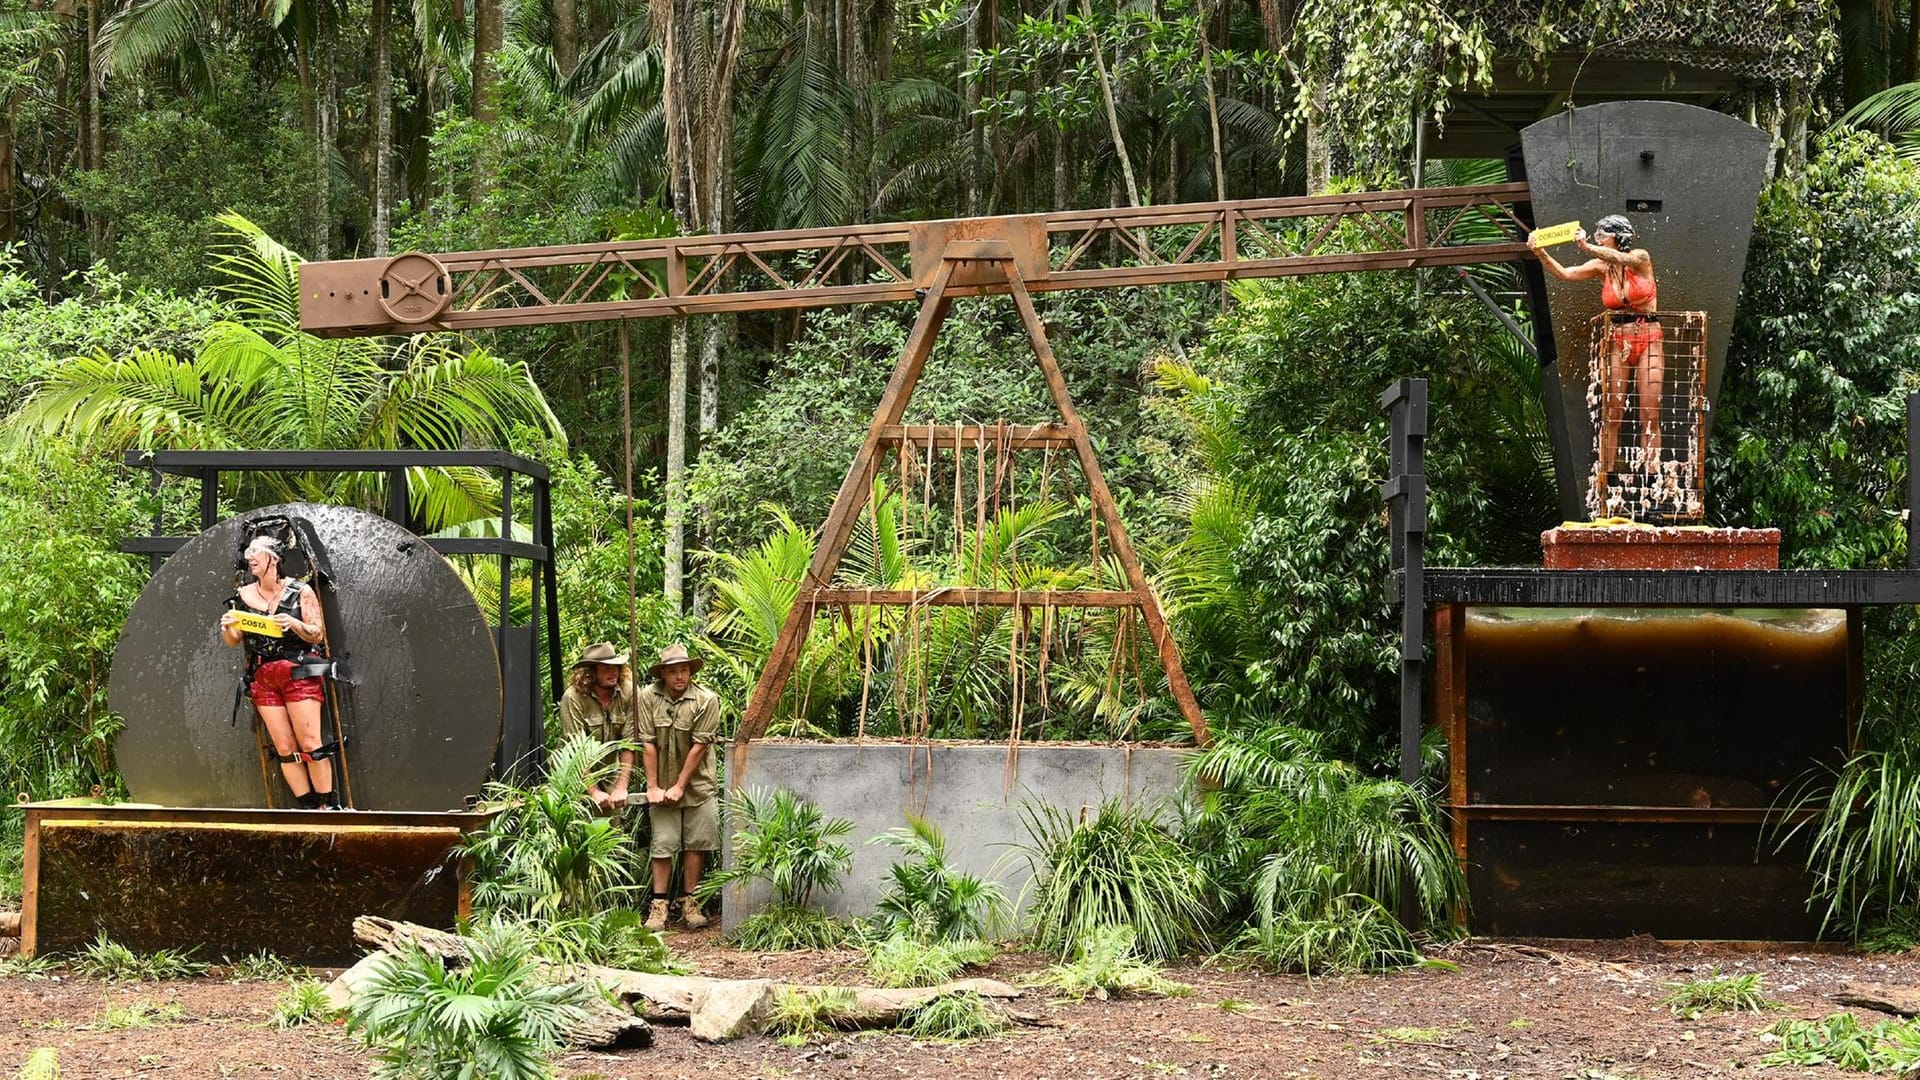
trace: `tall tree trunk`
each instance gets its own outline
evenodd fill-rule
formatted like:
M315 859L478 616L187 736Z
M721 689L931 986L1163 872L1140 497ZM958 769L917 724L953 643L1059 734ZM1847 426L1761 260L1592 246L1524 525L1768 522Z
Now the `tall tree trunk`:
M1223 201L1227 199L1220 123L1216 94L1214 69L1211 60L1209 20L1204 4L1199 21L1201 54L1203 65L1203 73L1207 90L1207 103L1210 132L1215 195L1216 200Z
M314 257L323 260L330 258L334 224L331 199L332 167L338 141L337 72L335 50L337 28L332 20L321 14L317 19L314 31L317 55L315 76L318 135L317 157L320 207L322 212L320 241Z
M1068 180L1067 161L1068 139L1065 127L1061 125L1054 125L1053 163L1053 210L1060 211L1068 209L1071 196Z
M82 84L81 134L83 141L80 154L83 168L93 170L103 167L104 149L103 123L100 114L100 79L95 67L100 22L99 13L99 0L86 0L86 17L85 57L80 73ZM84 210L91 259L97 260L105 256L105 223L99 214Z
M1109 132L1120 166L1130 206L1137 207L1142 205L1138 187L1118 117L1112 85L1104 59L1096 30L1091 26L1092 14L1090 0L1081 0L1083 13L1089 22L1089 38L1092 46Z
M978 75L966 74L972 67L972 57L979 47L979 23L986 0L975 0L963 25L962 86L967 128L967 156L964 172L965 213L971 217L979 214L983 147L983 130L979 117L980 91Z
M579 31L577 7L577 0L552 0L552 39L554 59L562 78L570 77L578 64L579 44Z
M686 415L688 368L688 329L686 316L674 316L670 337L670 373L668 393L667 454L665 481L666 494L663 593L675 612L683 608L684 533L686 478Z
M1908 31L1903 70L1903 82L1913 82L1920 77L1920 0L1909 0L1907 26Z
M1325 92L1323 87L1316 87L1312 94L1313 105L1308 118L1305 135L1306 177L1306 195L1322 194L1330 183L1332 150L1329 135L1324 121L1325 109Z
M371 0L372 72L373 112L371 120L373 131L374 180L370 244L373 256L387 256L390 246L392 193L393 120L391 113L391 0Z
M17 94L10 94L0 110L0 246L11 244L19 239L17 200L16 167Z
M493 88L497 78L497 56L504 42L504 0L473 0L474 18L472 72L472 116L479 122L489 124L495 120L496 112L493 101Z

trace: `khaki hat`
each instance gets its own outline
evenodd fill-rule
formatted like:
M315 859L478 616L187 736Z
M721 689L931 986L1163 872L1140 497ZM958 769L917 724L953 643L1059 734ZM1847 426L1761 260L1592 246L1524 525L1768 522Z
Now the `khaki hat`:
M599 642L588 646L572 666L577 667L589 664L606 664L620 666L627 665L629 658L627 654L619 652L613 644L606 642Z
M650 675L657 679L662 669L669 666L680 664L691 664L692 673L697 675L704 666L704 660L691 657L685 644L676 643L660 650L659 661L648 669Z

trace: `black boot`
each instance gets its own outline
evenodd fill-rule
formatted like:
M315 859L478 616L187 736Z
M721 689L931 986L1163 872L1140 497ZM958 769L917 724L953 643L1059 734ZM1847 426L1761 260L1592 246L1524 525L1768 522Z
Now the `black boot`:
M341 810L343 806L338 790L314 793L318 800L318 809Z
M299 809L310 810L320 809L322 796L318 793L310 790L309 792L295 797Z

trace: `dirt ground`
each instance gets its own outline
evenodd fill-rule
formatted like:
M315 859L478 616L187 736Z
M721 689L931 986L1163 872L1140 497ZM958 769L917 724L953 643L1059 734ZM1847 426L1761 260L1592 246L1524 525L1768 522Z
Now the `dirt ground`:
M854 1035L799 1048L761 1037L719 1047L694 1043L684 1028L660 1028L655 1048L616 1054L574 1053L560 1060L561 1073L576 1080L696 1077L1015 1077L1025 1080L1138 1077L1446 1077L1475 1080L1515 1077L1586 1080L1744 1075L1770 1047L1760 1034L1781 1016L1818 1017L1838 1008L1830 995L1867 984L1920 987L1920 951L1896 957L1634 941L1581 943L1469 942L1436 951L1459 970L1428 968L1379 977L1312 980L1188 963L1170 973L1196 987L1193 997L1066 1004L1034 996L1018 1006L1052 1026L1023 1027L1009 1036L961 1044L920 1043L899 1035ZM267 1021L284 984L197 980L126 986L75 978L34 981L0 977L0 1077L12 1077L33 1048L57 1046L66 1078L286 1076L291 1080L365 1077L371 1058L336 1025L277 1031ZM675 951L705 974L846 983L861 982L858 953L755 954L727 949L709 932L673 937ZM1669 982L1702 978L1717 969L1728 974L1762 973L1764 990L1783 1005L1778 1011L1677 1018L1657 1004ZM101 1030L103 1011L138 1001L179 1011L150 1028ZM1013 981L1044 963L1030 954L1009 953L985 973ZM1853 1075L1836 1070L1770 1069L1779 1077Z

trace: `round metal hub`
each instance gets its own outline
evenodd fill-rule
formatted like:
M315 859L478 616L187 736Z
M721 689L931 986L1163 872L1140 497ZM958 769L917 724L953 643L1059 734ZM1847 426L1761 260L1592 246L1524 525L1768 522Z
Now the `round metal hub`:
M382 308L397 324L425 324L441 315L452 302L450 282L445 266L436 258L425 253L411 252L398 255L389 260L380 277L378 298Z

